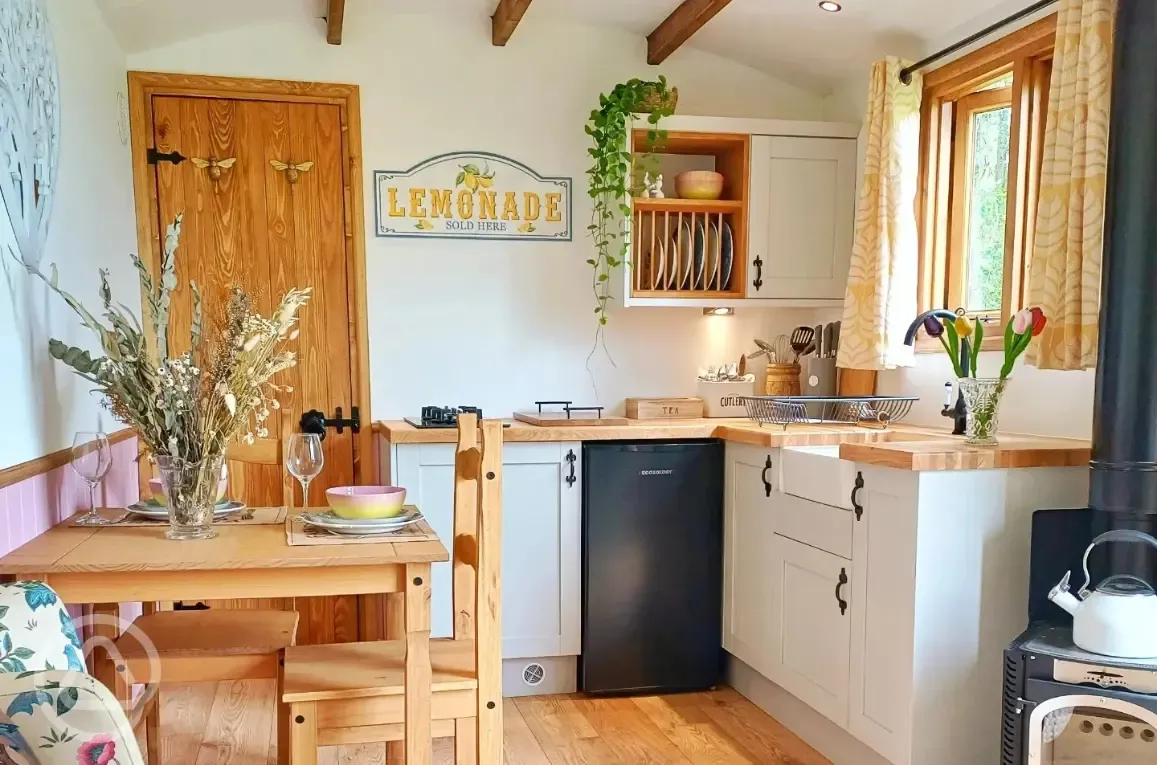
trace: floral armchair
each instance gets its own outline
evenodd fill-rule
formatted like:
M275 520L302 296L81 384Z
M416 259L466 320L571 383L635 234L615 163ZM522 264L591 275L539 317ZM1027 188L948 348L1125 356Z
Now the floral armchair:
M71 619L55 592L42 582L19 582L0 586L0 765L144 765L133 731L117 699L103 685L85 673L81 645Z

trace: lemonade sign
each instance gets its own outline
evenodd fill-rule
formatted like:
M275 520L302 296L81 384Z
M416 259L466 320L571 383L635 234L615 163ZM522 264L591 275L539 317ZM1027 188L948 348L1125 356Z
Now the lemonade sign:
M572 241L572 178L542 177L527 166L509 158L487 152L456 152L430 158L406 171L375 171L375 187L377 236L388 237Z

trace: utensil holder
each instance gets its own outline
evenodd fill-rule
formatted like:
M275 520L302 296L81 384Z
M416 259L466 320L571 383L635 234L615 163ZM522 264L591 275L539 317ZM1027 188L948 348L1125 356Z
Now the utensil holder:
M801 395L801 366L797 363L790 364L768 364L767 369L767 376L765 388L766 395L775 396L796 396Z

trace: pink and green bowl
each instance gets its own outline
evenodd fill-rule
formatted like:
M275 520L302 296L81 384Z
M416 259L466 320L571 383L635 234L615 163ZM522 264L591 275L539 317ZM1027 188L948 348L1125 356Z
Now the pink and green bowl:
M326 494L329 505L335 514L342 518L353 519L366 519L391 518L402 514L407 490L401 487L387 486L346 486L327 489Z

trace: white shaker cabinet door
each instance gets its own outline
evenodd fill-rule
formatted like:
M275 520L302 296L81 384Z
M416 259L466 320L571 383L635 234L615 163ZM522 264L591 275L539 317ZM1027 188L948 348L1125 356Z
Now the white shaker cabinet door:
M856 492L856 503L863 509L853 531L852 598L854 602L851 640L851 694L848 729L854 736L897 765L908 763L912 713L914 616L917 533L917 507L916 474L856 466L862 469L864 487Z
M848 717L850 625L852 592L850 561L776 534L767 555L772 562L771 585L774 591L773 599L780 605L772 612L772 643L773 663L771 679L838 725L846 728Z
M580 615L581 517L581 444L577 443L507 443L503 450L503 516L502 520L503 658L513 658L576 655L581 651ZM453 472L454 446L449 444L397 445L393 482L408 489L408 502L418 506L449 549L453 538ZM451 637L453 627L452 574L450 563L438 563L432 569L432 637Z
M856 181L857 142L853 139L753 136L752 145L749 260L746 296L750 298L844 299L853 240Z
M769 550L774 531L770 497L776 488L779 450L728 443L726 447L724 559L724 649L769 678L771 659L771 616L775 605L770 581L771 565Z

